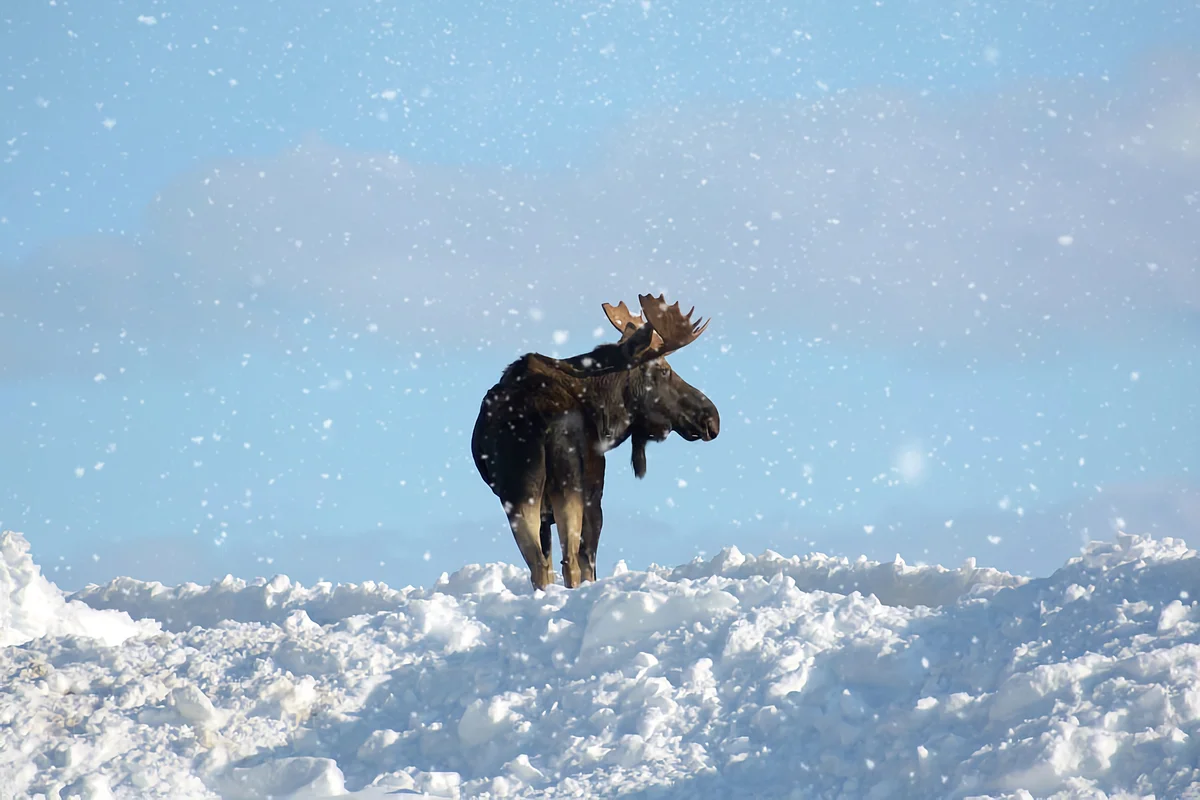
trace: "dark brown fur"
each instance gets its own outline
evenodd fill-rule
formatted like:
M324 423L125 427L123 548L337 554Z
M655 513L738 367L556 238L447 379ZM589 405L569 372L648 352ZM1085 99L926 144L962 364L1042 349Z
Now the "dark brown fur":
M531 352L511 363L483 400L472 436L472 452L479 474L502 502L535 587L542 588L554 581L550 525L557 525L563 555L562 572L568 588L595 577L596 552L603 521L602 504L606 452L632 437L634 473L641 478L646 472L645 443L666 438L674 430L689 440L712 440L719 431L719 414L709 399L678 376L658 353L669 349L649 324L629 326L619 343L602 345L587 354L559 360Z

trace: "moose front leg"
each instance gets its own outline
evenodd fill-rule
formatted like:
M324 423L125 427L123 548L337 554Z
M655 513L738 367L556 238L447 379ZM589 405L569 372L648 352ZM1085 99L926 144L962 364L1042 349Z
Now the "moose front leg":
M584 507L582 530L579 552L579 559L583 581L592 581L596 580L596 563L598 544L603 523L602 500L606 462L604 454L598 451L590 451L585 466Z

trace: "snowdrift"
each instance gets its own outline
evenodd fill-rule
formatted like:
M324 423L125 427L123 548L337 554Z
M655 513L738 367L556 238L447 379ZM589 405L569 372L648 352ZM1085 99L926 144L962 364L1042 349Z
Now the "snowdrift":
M533 593L522 569L502 564L470 565L426 588L393 589L377 584L298 586L284 577L175 587L124 579L66 596L39 574L22 536L6 532L0 542L0 797L398 797L712 797L847 798L1200 796L1200 618L1190 593L1200 591L1200 559L1179 540L1128 537L1093 545L1050 577L1031 581L966 563L959 569L767 553L755 559L730 547L711 560L635 573L625 569L581 589Z

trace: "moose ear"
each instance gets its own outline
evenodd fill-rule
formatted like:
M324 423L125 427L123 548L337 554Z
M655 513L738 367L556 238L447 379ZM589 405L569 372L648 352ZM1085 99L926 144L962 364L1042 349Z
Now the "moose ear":
M642 363L653 347L657 338L656 333L652 325L642 325L634 329L631 322L626 328L619 346L623 354L628 360L631 366Z

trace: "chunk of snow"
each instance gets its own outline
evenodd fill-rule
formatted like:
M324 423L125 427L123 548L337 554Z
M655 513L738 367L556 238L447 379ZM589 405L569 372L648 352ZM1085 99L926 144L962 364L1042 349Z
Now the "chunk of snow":
M287 757L269 760L253 766L235 768L217 782L224 800L254 800L267 797L309 798L329 797L346 794L344 776L334 760L329 758L297 757Z
M106 646L115 646L134 636L156 633L160 629L155 623L135 622L126 612L98 610L78 601L68 601L60 590L42 575L40 569L31 559L29 544L22 534L6 531L0 534L0 648L21 645L43 636L78 636L96 640Z
M219 727L225 717L223 713L217 711L207 696L197 686L189 684L172 690L170 699L178 714L185 720L198 727Z

